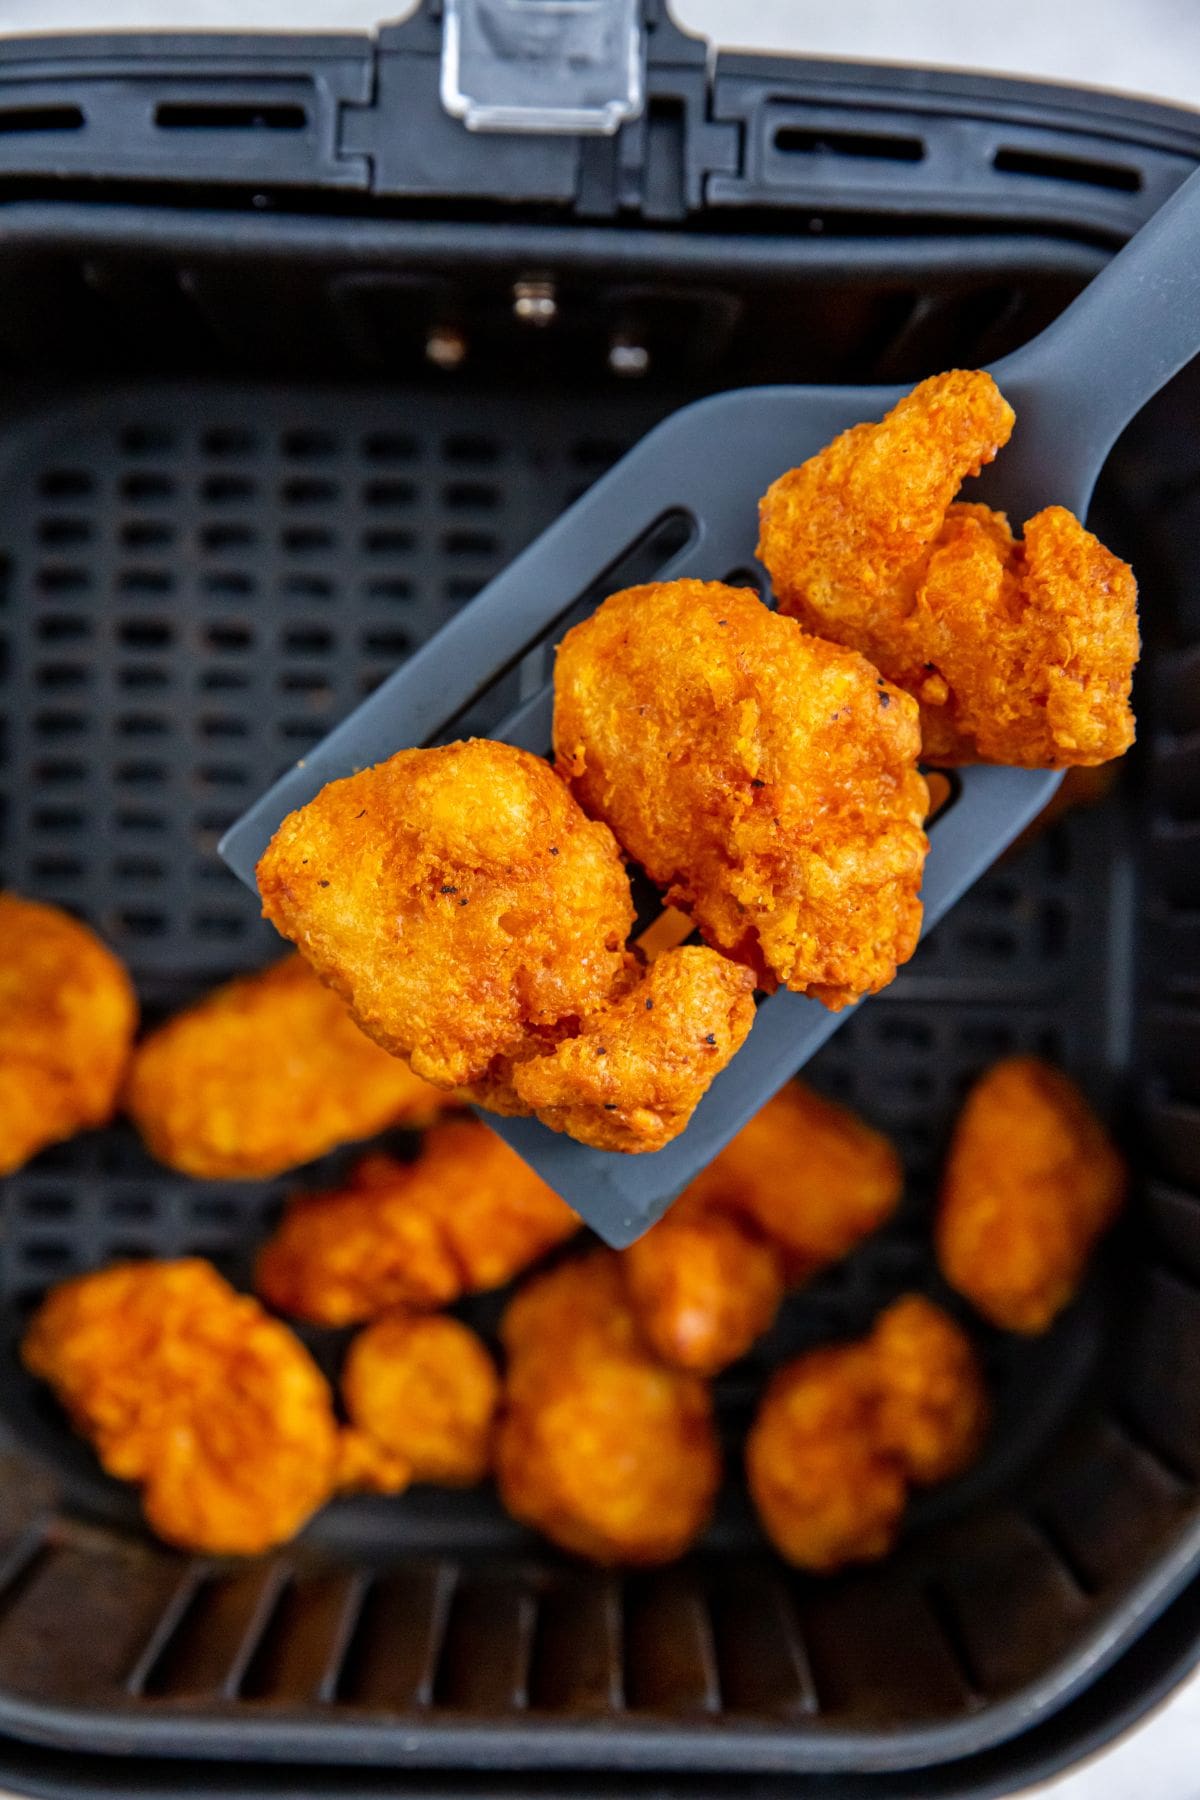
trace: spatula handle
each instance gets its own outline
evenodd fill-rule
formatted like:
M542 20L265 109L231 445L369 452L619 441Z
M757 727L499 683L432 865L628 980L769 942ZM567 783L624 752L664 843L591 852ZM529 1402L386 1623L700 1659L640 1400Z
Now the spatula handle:
M1011 513L1019 513L1018 498L1028 497L1028 514L1055 498L1082 511L1105 457L1123 428L1164 384L1200 350L1200 170L1190 177L1052 325L1030 344L994 366L992 373L1018 413L1013 449L1020 452L1019 494L1005 494Z

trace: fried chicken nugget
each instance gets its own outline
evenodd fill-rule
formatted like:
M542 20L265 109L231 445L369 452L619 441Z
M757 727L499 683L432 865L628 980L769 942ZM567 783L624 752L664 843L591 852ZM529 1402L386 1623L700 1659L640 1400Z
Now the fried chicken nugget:
M879 1394L877 1422L878 1442L899 1457L908 1480L919 1487L943 1482L963 1472L975 1460L988 1428L990 1408L982 1373L971 1341L955 1320L923 1296L910 1293L894 1302L879 1317L868 1342L878 1365Z
M416 1160L407 1164L381 1154L361 1159L341 1189L297 1196L257 1258L255 1288L274 1308L319 1324L342 1325L368 1320L395 1307L431 1308L449 1303L463 1293L499 1286L579 1228L579 1219L502 1140L474 1118L446 1120L426 1133Z
M645 1342L666 1363L704 1377L712 1377L745 1353L773 1322L784 1294L783 1262L777 1249L744 1223L707 1205L691 1203L684 1195L661 1221L619 1256L628 1298Z
M925 755L942 763L984 760L1028 767L1096 766L1124 753L1134 739L1134 722L1129 702L1133 668L1138 658L1137 591L1133 573L1062 507L1050 507L1026 522L1023 543L1014 542L1004 516L976 506L952 506L918 585L912 632L933 672L922 675L916 692L922 701Z
M849 1563L878 1559L889 1551L897 1538L909 1487L899 1458L880 1452L875 1433L876 1383L874 1357L859 1344L818 1349L775 1371L765 1392L744 1448L750 1494L764 1528L778 1552L791 1563L816 1572L831 1571Z
M865 1340L813 1350L777 1371L768 1385L746 1443L746 1468L751 1495L768 1536L787 1561L814 1571L831 1571L846 1564L878 1559L891 1549L898 1535L910 1485L929 1485L962 1472L977 1455L986 1433L989 1410L982 1374L968 1339L956 1324L925 1298L908 1294L886 1308Z
M716 1206L748 1221L782 1253L787 1281L796 1286L844 1255L888 1220L900 1200L904 1175L899 1156L889 1140L848 1109L821 1096L801 1082L792 1081L771 1099L690 1184L684 1195L691 1203Z
M566 635L556 656L554 740L557 762L587 814L608 824L624 848L666 892L667 903L691 913L707 942L754 969L760 985L813 994L833 1009L886 985L917 945L928 792L915 764L921 743L917 708L858 655L813 638L766 607L754 592L689 579L628 589L613 596Z
M257 868L264 913L342 995L365 1031L438 1087L472 1086L483 1101L494 1084L499 1105L511 1104L511 1064L551 1047L612 997L630 968L625 945L634 919L628 877L616 843L606 827L588 820L545 760L507 745L475 739L438 748L403 750L371 769L330 784L280 826Z
M0 892L0 1176L11 1173L44 1147L104 1123L112 1116L137 1025L137 1005L130 979L120 962L92 931L60 909Z
M593 1016L579 1036L562 1041L551 1054L520 1064L513 1072L513 1085L520 1100L552 1129L564 1131L578 1141L603 1149L636 1153L659 1149L682 1132L712 1081L742 1045L755 1019L752 973L706 947L682 947L659 956L631 992Z
M605 1249L574 1257L526 1281L508 1303L500 1327L500 1338L507 1362L509 1392L521 1383L516 1378L532 1371L535 1376L543 1359L555 1364L567 1356L577 1359L611 1354L636 1356L644 1353L645 1346L630 1303L617 1255Z
M350 1346L342 1376L342 1389L348 1416L368 1437L401 1457L411 1467L413 1480L451 1486L470 1486L483 1479L490 1466L493 1428L501 1382L491 1357L478 1336L452 1317L393 1314L381 1319L359 1334Z
M358 1455L347 1457L326 1381L299 1340L252 1299L238 1294L204 1260L184 1259L160 1263L126 1263L65 1283L50 1294L32 1320L21 1347L26 1368L51 1384L79 1430L90 1439L108 1473L141 1486L146 1521L161 1538L185 1548L220 1554L251 1554L288 1540L333 1493L351 1464L361 1480L367 1472ZM397 1492L408 1476L400 1459L374 1455L370 1483Z
M1014 541L1005 516L978 505L951 505L961 480L991 461L1010 434L1014 413L984 372L953 371L918 384L879 424L859 425L773 484L761 503L759 555L770 571L781 608L815 631L856 648L921 703L924 758L944 765L985 760L1034 768L1097 764L1124 753L1134 738L1129 688L1139 649L1133 573L1063 508L1051 506L1027 522L1023 544Z
M510 1306L502 1334L509 1357L505 1404L496 1441L496 1477L502 1501L513 1517L534 1527L563 1548L603 1565L655 1565L679 1557L706 1525L720 1479L720 1456L707 1388L693 1376L660 1365L641 1347L614 1256L602 1251L537 1279Z
M1076 1292L1094 1244L1119 1213L1128 1183L1125 1165L1080 1091L1066 1075L1033 1057L1020 1056L997 1063L971 1090L957 1124L943 1176L936 1231L937 1254L944 1278L994 1324L1005 1330L1032 1335L1044 1332Z
M204 1178L265 1178L318 1157L343 1142L369 1137L389 1126L427 1124L454 1101L415 1076L406 1064L382 1051L357 1028L339 997L323 985L301 957L294 955L258 973L233 980L152 1032L136 1050L124 1096L125 1106L153 1155L176 1170Z
M819 635L853 644L881 669L896 661L893 633L913 602L915 574L941 529L948 509L964 479L979 474L1009 439L1016 416L986 372L955 370L926 379L899 401L880 423L856 424L807 461L777 478L761 501L759 557L769 570L779 606Z

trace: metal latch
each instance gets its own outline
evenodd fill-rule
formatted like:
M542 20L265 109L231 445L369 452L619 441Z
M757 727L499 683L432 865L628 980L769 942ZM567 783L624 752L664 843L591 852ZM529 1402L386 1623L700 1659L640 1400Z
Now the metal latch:
M441 98L445 109L475 131L582 133L610 135L642 109L644 93L644 46L641 0L444 0Z

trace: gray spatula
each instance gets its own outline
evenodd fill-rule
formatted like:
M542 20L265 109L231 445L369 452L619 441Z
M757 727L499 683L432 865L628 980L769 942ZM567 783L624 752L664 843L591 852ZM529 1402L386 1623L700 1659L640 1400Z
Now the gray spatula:
M625 580L618 572L633 546L649 544L664 519L684 520L689 540L655 576L721 579L753 563L758 499L772 480L856 422L879 419L902 394L899 388L778 387L732 391L694 403L660 424L454 619L258 801L224 838L220 853L251 887L257 861L284 815L310 800L324 784L405 748L445 737L448 724L505 669ZM1200 180L1194 174L1050 329L991 371L1018 414L1013 439L980 483L980 496L1008 511L1015 527L1047 504L1060 503L1083 517L1104 459L1124 424L1200 347ZM814 1001L781 992L763 1001L747 1044L709 1090L686 1133L659 1153L631 1157L584 1148L529 1119L489 1121L609 1243L624 1246L656 1221L676 1194L845 1020ZM933 823L923 893L928 930L1045 805L1060 778L1055 774L976 766L962 770L957 793ZM552 695L548 683L492 734L542 753L549 749Z

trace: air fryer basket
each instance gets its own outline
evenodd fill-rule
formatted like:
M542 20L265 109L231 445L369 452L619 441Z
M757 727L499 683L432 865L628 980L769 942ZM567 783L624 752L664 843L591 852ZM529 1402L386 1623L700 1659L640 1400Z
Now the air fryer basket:
M730 1472L714 1528L684 1566L625 1578L581 1569L510 1524L488 1492L338 1502L291 1549L250 1563L212 1563L158 1547L15 1358L21 1324L47 1284L118 1256L206 1254L238 1281L290 1184L195 1183L155 1166L123 1125L48 1152L3 1185L0 1518L0 1731L40 1744L125 1755L440 1767L851 1772L947 1763L1009 1738L1086 1688L1193 1577L1200 1548L1200 694L1200 440L1193 370L1125 437L1106 474L1095 522L1141 573L1148 647L1137 696L1142 738L1115 794L1007 857L809 1068L811 1079L897 1136L910 1176L896 1224L789 1304L772 1337L719 1385ZM534 144L493 176L527 204L496 212L471 143L448 173L396 150L386 100L436 87L424 16L369 50L360 44L124 48L28 47L0 70L0 364L0 881L89 917L129 959L150 1020L281 948L215 854L216 839L251 797L476 590L653 420L695 393L752 379L902 379L999 355L1050 318L1200 153L1200 130L1169 113L999 84L930 83L723 58L711 83L687 43L658 26L646 131L581 151L570 184ZM995 1057L1021 1048L1061 1061L1120 1128L1137 1173L1137 1204L1077 1303L1048 1337L1025 1344L976 1327L996 1397L996 1430L980 1467L916 1505L900 1552L879 1568L820 1582L791 1573L765 1549L739 1484L736 1445L768 1363L868 1321L898 1291L937 1287L927 1244L937 1162L965 1086ZM151 187L133 122L192 120ZM514 283L551 284L558 316L543 333L513 317ZM650 373L624 385L604 361L614 335L648 346ZM462 366L431 368L424 347L432 330L461 333ZM484 730L511 696L485 695L464 726ZM492 1296L465 1310L486 1331L500 1308ZM312 1335L332 1369L340 1344Z

